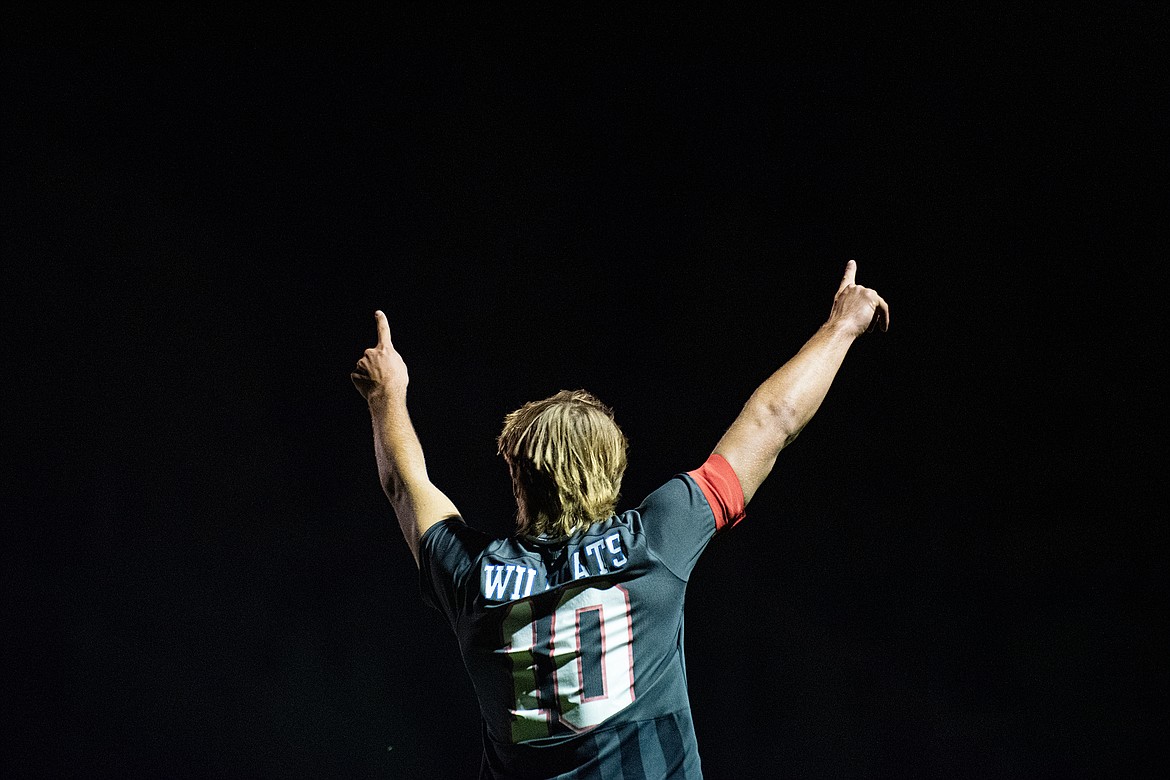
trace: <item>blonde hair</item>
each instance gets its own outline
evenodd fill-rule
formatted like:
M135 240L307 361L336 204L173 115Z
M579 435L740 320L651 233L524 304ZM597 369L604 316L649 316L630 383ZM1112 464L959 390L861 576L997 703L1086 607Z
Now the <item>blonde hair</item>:
M518 534L561 536L570 534L614 514L627 462L628 441L616 423L611 409L586 390L562 390L546 399L530 402L505 416L503 428L497 440L498 452L508 464L518 508L516 528Z

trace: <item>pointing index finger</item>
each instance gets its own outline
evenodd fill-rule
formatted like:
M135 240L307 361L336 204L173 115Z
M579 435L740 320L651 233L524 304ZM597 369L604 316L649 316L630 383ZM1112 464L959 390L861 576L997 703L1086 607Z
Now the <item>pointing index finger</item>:
M381 310L376 310L375 315L379 345L389 345L391 342L391 336L387 319L385 315Z
M839 292L854 283L857 265L855 260L850 259L847 263L843 277L838 289Z

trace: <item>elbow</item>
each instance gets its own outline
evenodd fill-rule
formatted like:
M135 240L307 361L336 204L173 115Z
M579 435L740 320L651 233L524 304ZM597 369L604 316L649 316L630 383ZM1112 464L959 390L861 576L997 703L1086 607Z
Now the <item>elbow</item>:
M394 472L382 476L381 483L383 491L390 502L396 509L407 494L406 485L400 474Z
M775 449L777 453L791 443L801 432L804 422L801 418L797 405L788 399L783 398L767 402L763 411L764 427L771 433L770 437L775 443Z

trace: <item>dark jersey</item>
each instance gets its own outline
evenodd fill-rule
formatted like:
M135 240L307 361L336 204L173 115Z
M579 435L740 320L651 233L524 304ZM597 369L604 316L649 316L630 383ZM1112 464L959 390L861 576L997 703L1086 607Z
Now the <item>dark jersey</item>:
M529 537L493 538L453 519L432 526L421 538L419 559L423 600L447 615L480 703L485 751L480 778L622 778L701 778L700 760L689 708L683 647L684 588L698 559L715 532L743 518L743 494L734 472L724 458L714 454L700 469L673 477L638 506L561 540Z

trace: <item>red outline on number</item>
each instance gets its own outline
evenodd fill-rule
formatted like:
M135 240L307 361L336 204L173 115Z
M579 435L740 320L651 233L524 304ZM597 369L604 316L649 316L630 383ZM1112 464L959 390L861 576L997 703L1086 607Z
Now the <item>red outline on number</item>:
M556 663L555 658L552 654L556 635L556 616L565 602L592 588L600 591L609 589L588 585L567 599L563 598L551 615L549 643L549 656L553 661L554 671L552 675L553 693L556 721L574 733L584 733L596 727L601 721L582 727L578 727L566 719L560 708L559 679L555 671ZM628 683L629 701L611 715L626 708L636 700L634 681L633 630L633 619L629 591L619 583L610 583L610 587L621 591L623 600L622 616L626 622L627 630ZM586 702L580 677L583 672L583 666L580 659L580 644L579 621L574 626L574 637L578 648L577 659L579 684L577 690L581 695L580 705ZM601 602L576 609L574 613L587 609L601 609L601 629L604 639L604 611L605 603ZM604 683L606 693L604 697L592 697L587 701L597 701L603 698L609 699L608 685ZM599 659L604 675L606 666L604 653L600 653Z
M560 609L560 600L558 600L557 607L553 609L550 615L549 632L545 657L549 660L549 664L552 669L551 676L552 690L551 705L548 711L550 719L550 725L555 722L564 723L561 713L558 678L556 673L557 665L555 654L555 647L557 616ZM540 672L536 666L534 661L534 672ZM538 679L537 690L541 687Z
M514 663L513 654L520 652L526 653L531 661L534 687L533 693L537 705L534 711L542 714L544 722L548 725L548 733L551 734L553 724L559 721L559 713L555 714L553 707L545 707L541 693L536 651L538 637L537 620L533 619L525 625L531 633L531 639L527 644L527 649L518 651L510 640L504 644L502 650L509 658L509 663ZM501 632L505 627L515 608L516 604L514 603L509 606L504 620L501 624ZM520 710L509 707L508 711L513 719L519 717ZM515 695L515 675L511 675L513 682L513 695ZM514 704L518 705L520 701L516 700ZM555 621L555 612L553 617Z
M577 663L578 689L581 693L581 704L608 698L608 690L605 659L607 646L605 625L606 617L603 603L579 608L575 610L575 634L577 653ZM587 611L596 611L598 615L600 642L599 664L601 671L601 694L590 697L584 695L584 670L583 655L581 651L581 630L580 619L581 613Z
M584 585L572 595L563 594L549 615L548 635L544 642L540 641L539 620L529 604L529 615L532 619L508 638L513 638L526 628L531 638L525 650L518 650L513 642L505 640L502 644L504 653L514 659L518 653L524 653L531 660L536 708L525 713L539 713L548 728L548 735L552 734L554 722L577 734L587 732L636 701L633 640L633 619L630 592L619 583L609 583L608 587L600 588L595 585ZM555 653L557 646L557 618L566 603L592 589L602 593L614 588L622 593L622 601L620 606L602 595L601 600L574 609L573 634L577 683L575 693L580 697L577 702L578 706L613 698L609 688L607 656L609 652L606 620L625 620L627 636L627 687L620 694L623 701L628 690L628 701L596 722L579 728L566 719L561 709L560 680ZM602 677L602 694L588 698L584 694L584 665L582 657L580 614L586 611L597 611L599 616L600 645L598 651ZM549 706L545 706L541 681L543 674L537 659L543 656L549 661L551 668L552 697ZM520 601L510 604L500 627L507 628ZM513 673L513 695L520 695L515 689L516 679ZM514 717L521 711L509 707ZM617 610L607 614L607 608L612 606ZM544 654L538 651L538 642L545 650ZM572 652L567 646L565 652Z
M633 627L632 612L629 593L621 584L616 583L612 586L623 592L624 597L627 632L628 664L628 672L630 699L631 704L636 700L634 667L633 642Z
M539 676L540 676L536 648L539 636L537 622L535 618L531 621L532 638L530 654L532 665L535 698L538 704L537 711L542 713L545 721L548 726L548 734L552 734L552 725L560 719L555 713L556 696L554 691L553 706L545 707L543 700ZM551 618L555 623L555 611ZM552 634L550 625L550 643Z

